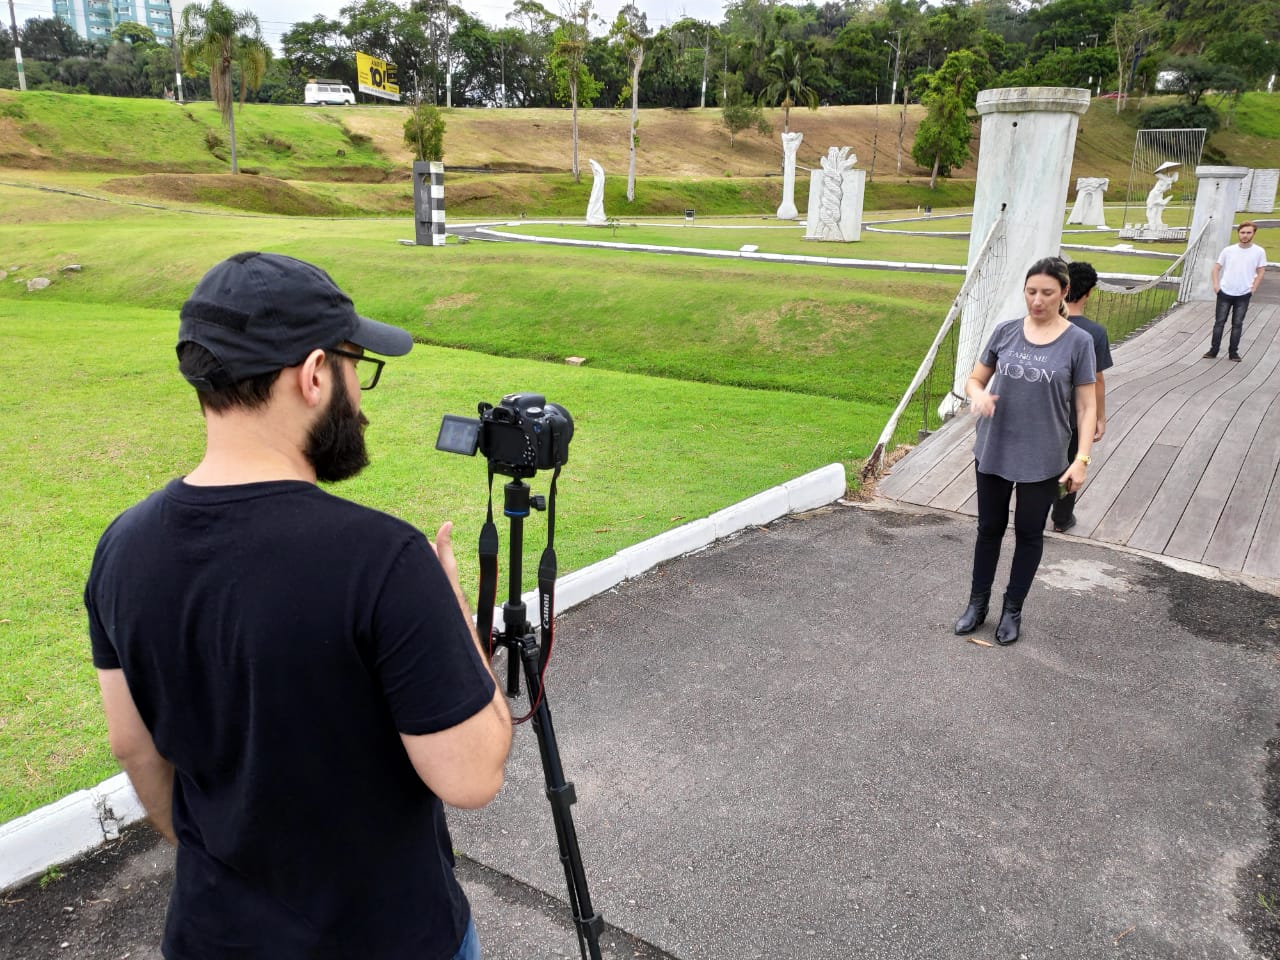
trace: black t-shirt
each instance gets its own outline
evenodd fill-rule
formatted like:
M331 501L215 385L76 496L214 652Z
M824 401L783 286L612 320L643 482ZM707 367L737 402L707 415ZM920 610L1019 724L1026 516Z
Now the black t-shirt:
M1097 373L1101 373L1110 368L1114 365L1111 354L1108 335L1106 329L1100 324L1082 315L1071 315L1068 320L1089 334L1093 340L1095 353L1095 368Z
M469 906L453 875L452 847L441 802L418 778L398 736L444 730L483 710L495 691L445 574L423 534L394 517L345 501L302 481L269 482L226 487L196 487L177 480L118 517L100 539L85 594L95 667L123 670L135 703L161 755L174 764L173 823L180 844L163 948L170 960L448 960L457 951L470 916Z

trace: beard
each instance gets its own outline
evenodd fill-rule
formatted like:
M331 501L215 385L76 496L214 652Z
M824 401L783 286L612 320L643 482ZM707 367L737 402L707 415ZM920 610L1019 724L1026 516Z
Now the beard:
M318 481L329 483L337 482L357 475L369 462L363 429L368 425L368 419L354 408L344 377L335 377L335 389L325 410L309 430L304 455L315 471Z

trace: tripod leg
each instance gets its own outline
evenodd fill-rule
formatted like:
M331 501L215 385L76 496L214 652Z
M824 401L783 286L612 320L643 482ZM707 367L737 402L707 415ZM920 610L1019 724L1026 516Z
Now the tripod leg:
M568 894L582 956L590 955L591 960L601 960L599 938L603 928L603 918L593 910L570 807L577 800L573 785L565 781L551 718L538 670L539 650L530 632L521 639L521 658L524 665L527 693L535 707L533 721L540 749L548 799L551 804L561 860L565 873Z

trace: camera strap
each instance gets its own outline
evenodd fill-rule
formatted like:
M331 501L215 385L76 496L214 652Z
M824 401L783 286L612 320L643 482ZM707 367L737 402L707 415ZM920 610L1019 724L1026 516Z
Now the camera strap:
M480 576L479 594L477 608L477 632L488 655L492 659L494 648L492 627L496 598L499 542L497 529L493 517L492 490L494 472L491 467L488 474L489 492L486 520L481 529L478 545Z
M547 510L548 524L547 543L540 560L538 571L538 578L541 637L540 662L540 674L545 670L549 658L553 640L554 618L554 593L558 567L554 544L555 520L555 505L557 482L561 467L556 466L550 484Z

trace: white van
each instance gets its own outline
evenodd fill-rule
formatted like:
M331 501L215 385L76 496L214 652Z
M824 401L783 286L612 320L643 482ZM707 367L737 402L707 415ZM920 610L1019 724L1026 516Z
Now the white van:
M337 80L312 79L305 85L304 94L304 105L315 105L328 104L332 105L355 104L355 98L351 88Z

